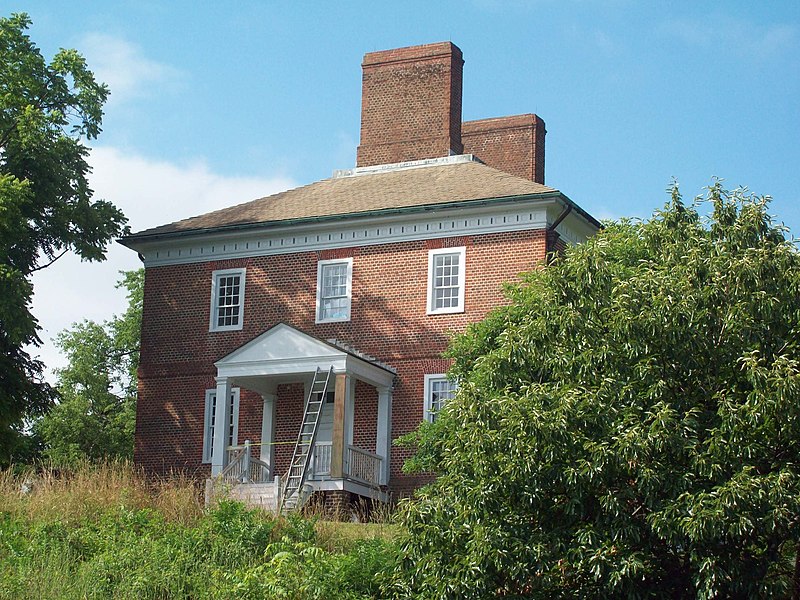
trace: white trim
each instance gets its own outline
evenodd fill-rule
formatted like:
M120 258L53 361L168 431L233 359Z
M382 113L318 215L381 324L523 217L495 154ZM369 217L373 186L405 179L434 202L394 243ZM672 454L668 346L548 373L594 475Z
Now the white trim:
M245 292L246 272L245 268L217 270L212 272L211 296L211 303L209 319L209 332L242 330L243 326ZM233 325L217 325L218 297L219 278L232 275L238 275L240 279L238 324Z
M269 465L270 473L274 475L274 446L272 442L274 441L274 432L276 424L275 411L277 396L273 394L266 393L262 395L263 405L262 418L261 441L260 459Z
M212 460L213 439L210 439L209 432L214 419L214 415L212 411L213 401L217 393L217 388L205 389L205 402L204 417L202 463L206 464L210 464ZM231 394L233 398L233 426L232 445L238 445L238 424L239 418L240 388L231 388Z
M350 321L352 302L352 280L353 260L352 256L347 258L319 260L317 271L317 289L316 298L315 323L343 322ZM347 267L346 294L347 300L346 316L338 318L329 318L325 319L321 318L322 303L323 275L323 271L326 266L340 265L345 263Z
M424 377L424 387L423 410L423 420L427 422L432 422L431 409L432 383L442 381L449 381L453 386L453 392L458 388L457 384L449 379L446 374L426 374Z
M390 468L392 444L391 437L392 423L392 398L393 388L389 387L377 387L378 398L376 432L376 452L383 457L379 483L381 485L387 485L390 477Z
M392 172L411 169L429 167L475 162L484 164L472 154L453 154L452 148L448 156L385 164L362 167L357 167L350 169L338 169L333 171L333 179L367 175L379 173Z
M324 371L332 367L335 373L347 373L376 387L392 385L395 373L323 342L288 325L281 323L214 363L218 377L236 378L237 384L244 385L245 378L275 375L306 374L314 373L317 367Z
M344 441L345 447L353 445L354 433L355 403L355 380L349 373L345 375L345 390L344 433Z
M466 248L462 246L461 247L443 248L430 250L428 254L428 273L427 296L427 314L444 314L463 313L465 310L464 302L466 277ZM434 264L436 257L444 255L458 255L459 259L458 264L458 277L457 306L436 308L434 305L435 301L435 288L434 284L435 270Z
M372 498L383 502L387 502L389 498L387 493L379 489L375 489L346 478L338 479L310 480L307 483L311 485L314 490L319 491L326 491L343 490L352 492L361 496Z
M512 205L463 207L427 211L418 215L393 215L377 217L355 217L346 221L273 227L187 237L179 239L143 240L132 243L131 247L145 256L145 267L204 262L219 260L284 254L331 249L503 232L544 229L563 212L563 205L554 199L521 201ZM583 240L596 230L576 222L582 219L573 212L559 226L559 231L565 231L574 225L578 225L574 236L564 236Z

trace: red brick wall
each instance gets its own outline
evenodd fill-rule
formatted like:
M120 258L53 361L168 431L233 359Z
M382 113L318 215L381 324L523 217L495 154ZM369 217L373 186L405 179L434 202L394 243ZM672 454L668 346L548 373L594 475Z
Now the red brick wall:
M276 473L284 474L289 466L302 419L305 406L305 392L303 383L278 385L275 413L274 440L276 444L274 450Z
M520 115L464 122L461 131L464 153L473 154L487 165L511 174L544 184L545 154L545 125L543 120L534 114Z
M353 438L353 445L362 449L372 452L376 452L377 419L378 394L375 388L361 381L356 381L354 403Z
M172 378L155 380L143 377L139 379L135 444L135 460L149 471L160 474L165 474L175 470L203 473L209 468L202 464L202 453L205 403L205 390L216 386L212 374L182 373L177 369Z
M261 435L263 408L263 399L259 394L246 389L240 389L240 402L238 428L238 443L241 444L248 440L255 445L261 443ZM256 457L259 452L255 452ZM215 387L214 383L211 387Z
M357 154L357 166L367 166L447 156L451 150L457 154L462 153L461 134L461 106L463 59L460 49L448 42L367 53L363 60L361 141Z
M535 230L370 246L334 251L337 256L353 256L352 319L344 323L315 324L317 260L333 252L310 252L213 262L148 268L146 272L135 460L149 470L158 472L175 467L207 473L208 467L201 464L205 389L215 387L213 363L282 321L321 339L337 338L397 368L398 376L393 396L393 439L416 428L423 416L423 374L446 372L448 364L438 357L444 351L451 333L483 318L491 308L503 302L501 284L544 263L546 232ZM426 315L428 249L466 245L465 313ZM214 269L247 267L242 331L208 332L212 273ZM278 386L275 438L277 442L294 442L303 411L303 384ZM356 387L354 440L374 451L377 396L374 389L359 382ZM260 441L262 401L256 393L241 391L239 440ZM391 487L400 490L415 486L415 479L403 476L400 471L409 450L393 448ZM275 454L279 472L286 468L292 451L291 444L278 444Z

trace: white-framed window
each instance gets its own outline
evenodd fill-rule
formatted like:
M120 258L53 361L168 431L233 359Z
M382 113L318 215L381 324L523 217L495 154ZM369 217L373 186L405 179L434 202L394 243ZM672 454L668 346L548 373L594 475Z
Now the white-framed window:
M206 390L205 395L204 427L203 448L203 463L212 463L214 449L214 419L216 407L217 392L216 388ZM240 388L232 388L229 400L229 418L227 432L226 446L233 446L238 444L239 400L240 398Z
M242 329L246 272L245 268L212 271L212 278L210 324L209 331L226 331Z
M453 398L458 387L456 382L450 379L444 374L432 374L424 376L425 397L424 400L424 421L433 422L436 420L436 414L447 402Z
M352 257L343 259L319 260L318 266L316 313L316 323L350 321L352 284Z
M428 299L427 314L456 313L464 312L465 260L465 247L457 247L432 250L429 251L428 277Z

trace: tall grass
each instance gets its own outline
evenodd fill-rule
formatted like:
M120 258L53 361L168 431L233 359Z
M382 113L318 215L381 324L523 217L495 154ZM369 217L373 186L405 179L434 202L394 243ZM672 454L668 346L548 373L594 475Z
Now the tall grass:
M67 523L77 522L119 508L132 510L149 509L159 512L169 521L189 525L203 516L203 509L198 483L182 475L158 480L145 478L140 470L125 462L110 462L97 464L87 463L71 469L42 468L16 472L10 469L0 472L0 511L34 520L57 520ZM29 492L23 493L23 488L27 488Z
M317 518L278 518L225 500L209 511L203 507L198 483L180 476L152 482L128 464L85 465L70 471L47 469L16 474L10 471L0 472L0 598L40 599L119 598L381 598L380 585L397 560L390 524L374 524L357 532L357 524L332 525Z

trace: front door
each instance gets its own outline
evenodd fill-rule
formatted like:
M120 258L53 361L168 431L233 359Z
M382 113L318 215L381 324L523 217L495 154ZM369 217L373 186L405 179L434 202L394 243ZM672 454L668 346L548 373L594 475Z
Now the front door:
M333 423L334 392L328 392L326 396L326 400L322 407L322 411L319 417L314 453L312 457L311 472L311 479L327 478L330 474L330 464L332 443Z

